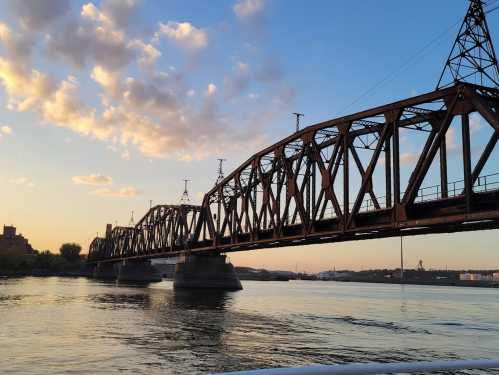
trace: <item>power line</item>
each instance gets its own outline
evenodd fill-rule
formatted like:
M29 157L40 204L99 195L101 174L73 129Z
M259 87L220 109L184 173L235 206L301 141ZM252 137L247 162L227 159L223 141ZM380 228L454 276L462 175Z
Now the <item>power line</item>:
M428 49L445 36L451 30L462 21L460 19L454 23L447 28L425 45L413 55L406 60L405 62L388 74L382 79L365 91L353 101L343 108L340 112L344 112L345 111L363 99L368 97L377 89L381 87L392 79L398 74L405 70L412 64L419 62L416 58L423 54ZM488 14L496 10L499 9L499 5L492 8L491 7L499 0L495 0L486 4L490 8L484 13Z

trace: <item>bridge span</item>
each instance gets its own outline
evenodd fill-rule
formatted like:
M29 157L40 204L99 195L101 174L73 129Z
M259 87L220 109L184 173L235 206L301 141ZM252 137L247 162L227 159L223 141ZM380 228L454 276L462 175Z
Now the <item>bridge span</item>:
M125 259L150 259L200 253L209 254L277 247L434 233L440 233L499 228L499 175L481 176L482 172L499 138L499 90L468 84L457 84L447 88L310 126L255 154L220 182L205 195L201 205L161 205L153 207L134 227L115 227L107 237L94 239L90 247L89 261L113 262ZM479 114L492 131L489 141L475 158L476 163L472 166L472 150L470 144L470 115ZM448 148L446 136L452 123L461 132L456 134L461 150L453 150L452 158L460 158L463 178L458 181L448 182ZM401 155L406 155L400 134L421 133L426 140L412 168L401 162ZM401 174L409 176L407 184L402 187ZM426 186L422 182L436 180L437 184Z

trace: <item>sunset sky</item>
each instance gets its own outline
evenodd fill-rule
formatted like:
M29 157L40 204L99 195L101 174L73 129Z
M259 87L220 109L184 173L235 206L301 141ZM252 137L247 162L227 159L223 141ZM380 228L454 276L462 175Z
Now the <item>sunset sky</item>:
M106 223L128 225L133 210L137 221L148 209L150 203L178 203L183 189L182 179L187 178L192 201L198 204L217 178L217 158L226 158L225 171L229 172L255 152L294 131L292 112L304 112L306 125L433 90L469 2L461 0L403 2L392 0L371 1L227 0L204 1L178 0L106 0L93 2L62 0L9 0L0 2L0 223L16 225L36 249L56 251L63 242L79 242L85 249L98 231L102 234ZM236 265L316 271L332 268L396 267L398 263L399 239L382 240L247 252L229 256ZM428 267L471 268L499 268L496 231L411 238L405 240L407 267L415 267L420 258ZM479 118L471 119L478 147L486 141L487 130ZM488 15L492 38L499 34L499 11ZM403 156L408 160L420 144L409 139L404 145ZM460 177L457 169L449 171L449 182ZM499 172L499 163L488 167L487 172Z

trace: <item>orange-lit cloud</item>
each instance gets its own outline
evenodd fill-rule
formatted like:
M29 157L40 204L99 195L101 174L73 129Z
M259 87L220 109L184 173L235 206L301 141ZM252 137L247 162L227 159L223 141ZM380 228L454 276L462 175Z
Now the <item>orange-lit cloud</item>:
M109 188L103 188L92 191L91 193L98 196L105 197L114 197L123 198L134 197L139 193L137 189L133 187L130 186L126 187L117 189Z
M112 184L113 181L111 177L102 175L100 174L91 174L93 175L81 176L76 176L72 177L72 181L76 184L91 185L95 186L100 185L108 185Z

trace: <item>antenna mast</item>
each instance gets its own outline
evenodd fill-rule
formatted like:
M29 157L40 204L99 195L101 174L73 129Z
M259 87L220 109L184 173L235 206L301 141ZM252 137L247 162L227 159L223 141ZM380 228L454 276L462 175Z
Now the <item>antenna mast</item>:
M470 0L470 5L440 77L436 90L451 86L457 83L462 82L497 88L499 87L499 69L495 52L490 35L482 2L482 0Z
M190 202L190 200L187 185L190 180L186 179L184 179L184 191L180 200L180 204L189 204Z
M219 163L218 170L218 176L215 185L216 185L221 182L224 178L223 169L223 162L224 162L228 159L224 159L220 158L218 159Z
M296 116L296 132L298 132L300 128L300 117L304 117L304 114L302 113L298 113L296 112L292 114Z

